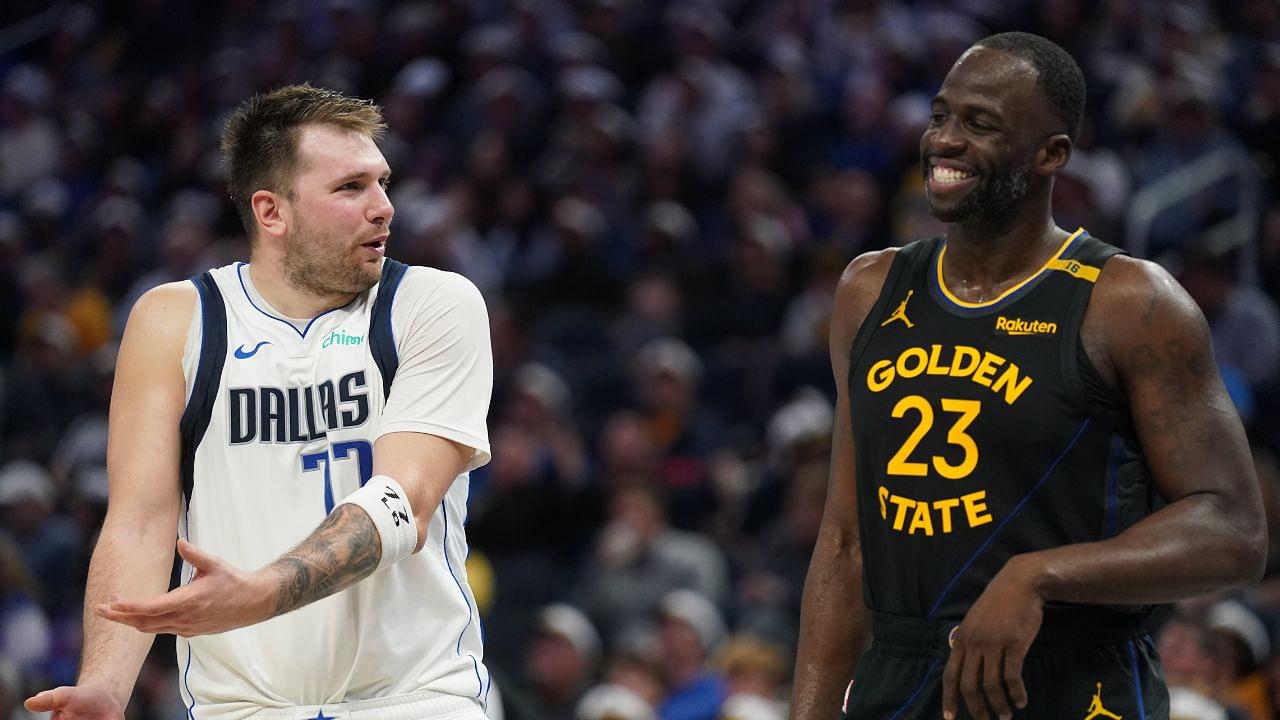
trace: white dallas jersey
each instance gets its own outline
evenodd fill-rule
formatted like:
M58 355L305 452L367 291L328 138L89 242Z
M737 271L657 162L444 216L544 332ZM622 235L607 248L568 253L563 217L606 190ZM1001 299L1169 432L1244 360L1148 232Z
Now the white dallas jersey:
M487 317L481 296L470 282L456 274L385 260L380 283L345 306L300 324L281 318L253 288L245 263L222 267L193 279L201 296L183 356L189 401L182 420L185 511L181 531L192 543L247 571L267 565L314 531L334 506L372 476L372 444L383 434L400 431L430 433L474 449L467 471L489 461L486 419L492 384L492 360ZM467 550L464 528L469 481L466 471L455 480L432 518L423 550L341 592L269 621L224 633L178 641L179 686L192 718L243 718L260 709L349 702L428 691L485 701L491 678L482 662L481 627L464 568ZM183 583L190 581L194 569L183 566Z

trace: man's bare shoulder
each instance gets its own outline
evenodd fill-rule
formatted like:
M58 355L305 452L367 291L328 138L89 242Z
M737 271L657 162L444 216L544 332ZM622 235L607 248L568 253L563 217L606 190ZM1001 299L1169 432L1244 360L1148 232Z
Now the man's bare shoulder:
M1106 262L1095 286L1090 305L1120 306L1137 301L1145 304L1154 298L1177 302L1184 301L1189 304L1188 310L1195 305L1176 280L1161 266L1153 262L1124 255L1116 255Z
M836 320L852 335L856 332L878 299L886 278L900 248L893 247L862 254L852 260L843 271L836 292Z
M1184 288L1165 270L1156 263L1118 254L1106 263L1093 291L1085 317L1082 338L1089 354L1108 381L1114 382L1133 368L1134 358L1149 355L1157 349L1167 350L1177 347L1199 350L1208 347L1208 327L1202 312Z
M193 284L187 281L180 281L162 284L147 291L136 302L130 312L123 343L140 344L156 350L176 350L180 353L185 341L187 331L198 302L198 294Z

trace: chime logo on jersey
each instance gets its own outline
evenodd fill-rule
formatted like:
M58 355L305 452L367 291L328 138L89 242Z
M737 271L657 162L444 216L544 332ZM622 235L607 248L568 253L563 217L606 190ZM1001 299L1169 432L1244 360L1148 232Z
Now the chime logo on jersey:
M321 348L326 349L332 346L359 346L363 341L363 336L352 335L340 330L336 330L332 332L322 341Z
M324 438L330 430L358 427L369 421L370 409L365 370L346 374L336 381L326 380L318 384L298 387L241 387L228 389L229 432L230 444L235 445L257 441L265 443L302 443Z

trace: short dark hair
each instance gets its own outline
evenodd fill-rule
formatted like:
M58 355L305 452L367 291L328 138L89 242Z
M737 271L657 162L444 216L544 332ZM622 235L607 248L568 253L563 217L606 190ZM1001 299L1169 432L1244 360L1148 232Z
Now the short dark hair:
M226 164L228 192L251 239L255 236L255 221L250 200L255 191L264 189L292 196L292 177L297 165L297 148L300 129L309 124L330 125L366 134L376 140L385 128L380 108L370 101L350 98L331 90L304 84L281 87L269 93L255 95L240 105L227 120L221 138L220 147Z
M1076 61L1060 46L1041 36L1023 32L1007 32L989 36L975 43L975 47L983 47L1002 51L1023 59L1030 63L1035 70L1037 90L1048 100L1053 111L1066 124L1066 133L1073 141L1076 137L1083 118L1086 93L1084 75Z

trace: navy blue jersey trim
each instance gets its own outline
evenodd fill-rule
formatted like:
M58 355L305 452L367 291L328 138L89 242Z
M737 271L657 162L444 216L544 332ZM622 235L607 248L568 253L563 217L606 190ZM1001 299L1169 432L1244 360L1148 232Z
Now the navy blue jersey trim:
M446 502L442 499L441 506L443 517L443 527L442 554L451 577L455 582L468 608L468 619L458 638L455 651L457 656L461 656L461 642L472 621L473 609L470 601L461 583L453 569L448 553L448 531L449 519ZM478 662L472 653L468 652L467 656L472 660L479 688L475 699L480 699L485 691L485 684L480 674ZM474 615L479 615L477 610Z
M188 677L192 662L192 649L188 641L188 656L182 679L187 695L190 699L190 704L186 706L187 716L188 720L194 720L194 708L196 704L196 700L190 689L189 684Z
M1115 536L1118 531L1119 497L1119 466L1124 449L1122 439L1117 435L1112 434L1107 467L1103 537L1108 538Z
M1090 420L1086 419L1082 423L1074 436L1060 454L1050 465L1044 474L1029 490L955 574L943 590L928 613L926 617L932 618L956 584L976 559L985 551L1011 520L1018 516L1031 498L1052 475L1054 471L1080 439L1090 424Z
M181 452L180 470L183 490L189 504L194 480L194 463L196 450L209 426L221 379L227 352L227 317L223 297L211 273L206 272L191 279L197 290L200 299L202 331L200 353L191 394L180 422Z
M1133 678L1135 694L1138 710L1138 720L1146 720L1146 714L1141 677L1139 670L1135 643L1130 640L1127 644L1128 655L1130 662L1130 668Z
M304 339L307 333L316 320L328 314L347 307L351 305L359 295L355 297L345 305L322 312L311 319L302 330L298 330L294 323L284 318L271 314L256 304L247 288L242 271L248 265L242 262L236 264L237 275L246 299L254 309L263 315L284 324Z
M383 264L382 273L373 307L370 314L369 337L370 349L383 381L384 398L389 397L391 386L398 368L398 356L392 326L392 308L396 291L408 268L406 264L386 258Z
M895 720L914 703L928 683L929 679L941 662L941 658L936 658L926 671L919 684L912 693L904 704L888 719Z

